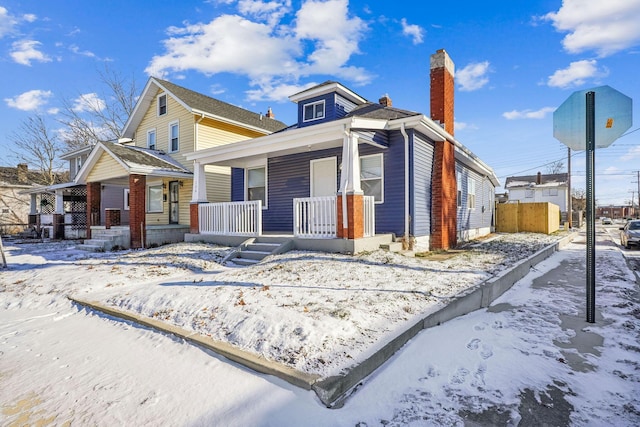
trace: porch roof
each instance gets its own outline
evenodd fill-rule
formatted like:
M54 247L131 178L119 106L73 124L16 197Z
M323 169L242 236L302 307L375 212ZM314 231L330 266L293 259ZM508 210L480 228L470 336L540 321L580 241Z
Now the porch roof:
M75 178L75 184L86 184L88 176L100 159L103 154L110 156L123 168L120 170L113 170L113 176L106 179L122 179L123 171L128 175L135 174L149 176L165 177L188 178L193 178L192 172L181 165L170 156L163 152L132 146L128 146L117 143L109 143L99 142L94 148Z

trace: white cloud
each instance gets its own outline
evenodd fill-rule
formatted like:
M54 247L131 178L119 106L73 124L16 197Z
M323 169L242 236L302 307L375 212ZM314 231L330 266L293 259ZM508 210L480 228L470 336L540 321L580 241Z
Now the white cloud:
M461 91L473 91L481 88L489 82L489 79L487 75L490 70L490 64L487 60L483 62L473 63L469 64L462 69L455 72L455 79L459 86Z
M96 56L93 52L86 50L82 51L77 45L71 45L70 47L69 45L69 50L74 53L80 55L92 58L95 58Z
M86 112L101 111L106 107L105 101L100 98L97 93L88 93L81 95L77 98L73 100L72 110L79 113Z
M10 107L25 111L33 111L37 110L48 102L48 99L54 95L51 91L37 90L32 90L23 93L13 98L5 98L4 100L7 104Z
M503 113L502 116L508 120L525 119L542 119L546 117L546 115L553 112L557 109L554 107L544 107L536 111L528 109L519 111L515 110L508 112Z
M551 21L556 29L561 32L568 32L562 42L565 50L570 53L578 53L590 50L596 51L599 55L604 57L633 46L640 44L640 3L636 0L563 0L561 8L556 12L549 13L541 18Z
M424 29L417 25L411 24L407 24L406 18L402 18L401 23L403 31L403 35L411 36L414 46L423 42L424 33Z
M629 149L620 159L620 160L625 162L637 159L640 159L640 145L639 145Z
M477 130L479 129L477 125L464 122L462 122L454 121L454 127L456 131L465 130Z
M24 14L22 18L23 18L24 21L31 23L36 21L37 20L37 16L34 14Z
M149 75L163 77L191 70L208 75L226 72L247 76L255 89L247 93L250 99L272 99L276 92L284 101L291 92L284 93L288 87L296 87L300 77L316 74L326 74L347 79L360 85L371 81L372 75L364 69L347 65L352 56L359 53L358 45L368 28L359 17L350 17L347 0L306 1L293 16L290 0L252 2L241 0L237 5L240 14L219 16L208 23L185 24L181 27L171 27L167 30L168 38L163 41L165 53L153 57L145 70Z
M33 40L21 40L13 43L12 46L11 56L15 62L24 65L31 66L31 61L46 62L50 62L51 58L37 49L41 44L40 42Z
M7 34L11 32L17 23L18 22L16 18L9 14L8 10L0 5L0 38Z
M570 63L569 67L557 71L548 78L548 86L553 87L565 88L584 84L588 79L604 77L608 75L608 71L606 68L598 69L596 60L582 60Z

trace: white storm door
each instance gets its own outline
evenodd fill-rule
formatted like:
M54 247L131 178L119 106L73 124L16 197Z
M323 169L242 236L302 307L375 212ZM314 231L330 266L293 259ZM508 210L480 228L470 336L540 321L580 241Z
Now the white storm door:
M337 192L337 157L330 157L311 161L310 165L311 171L310 182L311 180L310 193L310 197L336 196Z

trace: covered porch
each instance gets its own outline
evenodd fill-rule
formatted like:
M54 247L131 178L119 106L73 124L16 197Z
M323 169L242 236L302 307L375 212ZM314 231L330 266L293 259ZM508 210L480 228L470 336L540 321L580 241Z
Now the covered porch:
M296 129L281 135L272 135L187 154L187 160L194 160L194 183L191 204L191 235L201 235L202 239L222 241L240 241L240 237L261 236L269 234L287 235L299 242L317 241L313 246L330 246L329 240L344 241L372 240L376 235L376 203L373 196L365 196L361 186L359 144L369 144L381 149L385 146L351 129L352 124L365 127L365 123L356 123L351 118L334 123L315 125L311 135L309 129ZM205 165L227 166L232 168L232 202L212 204L206 200L206 181L203 177ZM304 166L296 171L288 170L287 166L274 166L279 162L290 161L298 156L304 156ZM353 243L335 242L336 251L352 252L357 245ZM366 127L385 127L382 122L367 119ZM390 241L390 234L382 239ZM299 174L305 175L301 180Z
M192 173L163 153L115 143L101 143L95 146L76 178L76 182L86 185L87 246L130 248L141 248L184 241L184 234L189 231L189 201L192 190Z

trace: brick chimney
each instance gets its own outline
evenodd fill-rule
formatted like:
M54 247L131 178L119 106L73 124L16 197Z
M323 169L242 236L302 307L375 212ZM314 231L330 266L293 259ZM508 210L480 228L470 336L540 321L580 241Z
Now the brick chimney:
M28 183L28 176L27 178L28 170L28 165L25 163L21 163L17 165L17 179L19 183L24 184Z
M273 112L272 111L271 107L269 107L267 112L266 115L267 118L271 118L271 119L275 118L275 116Z
M538 185L540 185L542 182L541 172L537 172L536 183Z
M431 87L430 98L430 109L431 119L440 123L448 133L454 136L454 64L447 53L444 49L440 49L430 57L430 83Z
M388 94L384 94L379 100L379 104L385 107L391 107L392 105L392 101Z
M448 140L435 141L434 160L434 166L432 180L432 225L430 244L431 249L449 249L457 245L457 186L455 168L455 152L453 142ZM454 64L444 49L440 49L430 57L430 108L432 120L440 122L446 132L453 135L454 131Z

